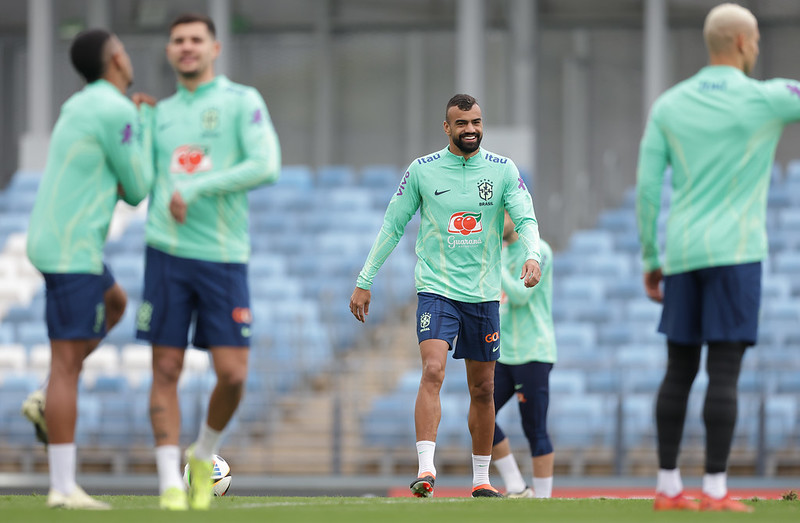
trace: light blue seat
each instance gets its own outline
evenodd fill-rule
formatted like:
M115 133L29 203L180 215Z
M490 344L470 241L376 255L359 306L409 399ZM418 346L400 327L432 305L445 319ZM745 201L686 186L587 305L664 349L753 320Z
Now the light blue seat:
M403 172L401 168L391 165L369 165L362 168L359 185L370 188L374 188L382 190L390 190L396 187L400 182L401 176Z
M316 176L316 186L324 188L337 188L355 186L355 173L352 167L345 165L328 165L318 168Z
M570 237L569 244L569 249L573 252L593 256L602 256L603 254L613 252L613 236L610 232L602 230L578 230Z
M279 179L273 187L285 186L301 189L311 189L313 185L313 176L311 168L306 165L301 165L282 165Z

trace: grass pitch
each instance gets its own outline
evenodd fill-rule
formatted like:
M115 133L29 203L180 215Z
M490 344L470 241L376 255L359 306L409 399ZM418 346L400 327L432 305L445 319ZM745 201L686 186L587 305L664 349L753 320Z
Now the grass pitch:
M446 498L422 499L408 498L300 497L265 497L233 496L215 499L209 512L166 512L158 509L158 498L153 496L97 496L112 505L114 510L100 512L56 510L46 508L46 496L29 496L0 496L0 520L4 523L18 522L33 523L43 522L118 523L138 522L157 523L203 522L258 523L271 522L292 523L296 522L351 523L406 523L416 521L434 523L483 523L537 521L542 522L575 522L620 523L663 522L688 523L695 522L768 521L772 523L800 521L800 500L755 500L747 501L757 509L753 514L666 512L653 512L652 500L632 499L492 499Z

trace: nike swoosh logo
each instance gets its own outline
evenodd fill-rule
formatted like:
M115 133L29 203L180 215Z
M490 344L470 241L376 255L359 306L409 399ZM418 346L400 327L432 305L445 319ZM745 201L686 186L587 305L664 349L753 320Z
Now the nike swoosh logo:
M499 346L497 346L493 348L492 351L493 352L495 352L499 350Z
M449 189L441 191L437 190L436 190L434 194L437 196L445 193L450 191L450 189Z

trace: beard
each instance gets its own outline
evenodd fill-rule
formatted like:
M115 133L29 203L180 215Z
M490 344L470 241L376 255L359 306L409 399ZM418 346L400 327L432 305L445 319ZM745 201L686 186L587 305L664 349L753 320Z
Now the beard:
M462 140L463 134L454 139L453 142L460 151L466 154L469 154L477 150L480 146L482 138L482 134L478 133L469 133L475 135L477 139L474 143L466 143Z

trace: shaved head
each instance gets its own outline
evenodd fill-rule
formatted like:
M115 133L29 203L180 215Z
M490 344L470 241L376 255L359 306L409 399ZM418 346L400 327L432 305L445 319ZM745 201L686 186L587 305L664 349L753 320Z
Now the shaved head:
M722 54L734 51L737 35L748 37L754 36L758 32L757 20L751 11L739 5L731 3L724 3L713 8L706 17L703 32L707 48L710 54Z

